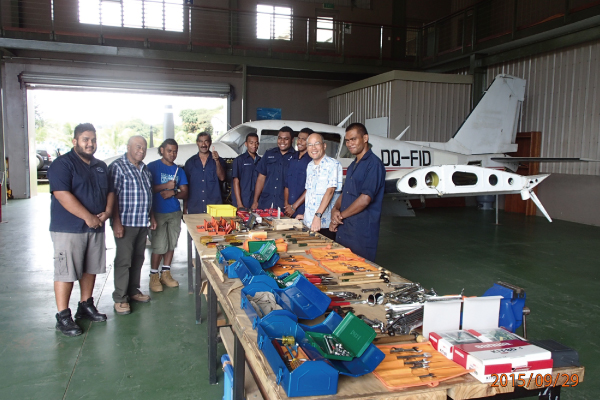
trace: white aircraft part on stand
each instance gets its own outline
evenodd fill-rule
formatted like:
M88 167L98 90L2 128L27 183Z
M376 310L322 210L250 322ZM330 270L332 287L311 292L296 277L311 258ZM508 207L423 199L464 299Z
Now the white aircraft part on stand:
M523 176L510 172L466 165L443 165L419 168L407 174L397 182L397 192L415 196L429 196L436 195L440 197L446 196L450 197L457 196L520 194L523 200L532 199L536 205L549 221L553 222L533 191L536 186L550 175L546 174L527 176Z

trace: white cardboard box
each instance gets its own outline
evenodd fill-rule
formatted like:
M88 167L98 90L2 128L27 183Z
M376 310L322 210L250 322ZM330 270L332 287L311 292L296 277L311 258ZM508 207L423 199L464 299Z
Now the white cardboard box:
M550 374L552 370L553 362L551 358L551 352L521 340L511 340L507 341L454 345L453 360L460 365L467 369L473 369L472 375L481 382L486 383L494 382L504 374L511 384L522 378L526 383L530 376Z
M440 332L442 333L432 332L429 335L429 339L432 345L435 349L446 357L453 360L454 346L458 344L478 343L482 341L469 332L461 330L452 330L454 331Z

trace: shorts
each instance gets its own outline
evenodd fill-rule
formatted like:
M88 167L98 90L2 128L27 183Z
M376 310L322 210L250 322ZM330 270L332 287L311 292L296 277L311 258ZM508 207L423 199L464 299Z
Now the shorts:
M93 274L102 274L106 272L106 257L105 232L99 232L75 233L55 232L50 232L54 247L54 281L65 282L74 282L80 280L84 273Z
M155 254L165 254L170 251L175 249L178 241L181 230L182 210L170 213L155 213L154 216L157 223L157 227L156 230L151 231L151 242L152 252Z

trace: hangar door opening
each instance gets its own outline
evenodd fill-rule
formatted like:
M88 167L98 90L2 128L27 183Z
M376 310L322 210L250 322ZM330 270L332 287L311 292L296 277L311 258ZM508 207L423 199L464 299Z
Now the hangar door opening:
M98 81L87 78L38 76L22 74L20 78L27 86L27 100L28 128L30 148L30 192L32 196L40 192L49 192L46 172L53 159L71 149L74 128L78 123L89 122L96 126L98 147L95 158L106 160L125 152L127 139L136 134L146 138L149 144L148 153L155 152L165 138L174 138L180 145L194 143L196 134L201 131L209 131L214 138L227 131L229 124L229 84L219 84L140 82ZM178 159L180 163L186 162Z

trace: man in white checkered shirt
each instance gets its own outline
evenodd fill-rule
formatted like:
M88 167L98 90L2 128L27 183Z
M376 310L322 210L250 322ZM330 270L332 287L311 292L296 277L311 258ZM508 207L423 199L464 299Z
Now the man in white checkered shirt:
M147 167L142 161L146 154L147 144L145 139L140 136L134 136L129 139L127 146L127 153L113 162L109 167L109 173L115 200L113 208L112 223L116 246L116 252L114 264L114 283L115 289L113 293L114 306L116 314L128 314L132 311L128 301L150 302L150 296L144 294L139 290L142 266L145 258L144 254L149 224L151 229L155 229L156 222L151 214L152 196L152 182L151 175Z

